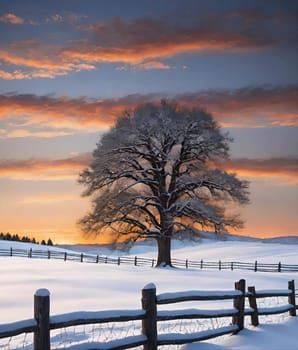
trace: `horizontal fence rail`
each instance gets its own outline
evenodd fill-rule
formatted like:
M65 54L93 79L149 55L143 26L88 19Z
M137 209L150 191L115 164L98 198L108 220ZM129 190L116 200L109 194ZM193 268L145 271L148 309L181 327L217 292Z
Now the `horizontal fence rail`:
M126 256L112 257L93 254L70 252L66 252L53 250L23 249L9 248L11 249L0 249L0 257L21 257L45 259L55 259L67 261L74 261L84 263L111 264L118 265L129 265L154 267L156 263L155 259L146 258L135 256ZM225 270L244 270L264 272L298 272L298 264L286 264L279 262L274 264L255 262L251 263L247 262L228 262L219 260L213 262L201 260L197 261L186 259L172 259L172 264L176 267L196 269Z
M178 345L206 340L228 334L236 334L244 328L244 317L249 316L254 327L259 325L259 316L279 314L288 312L290 316L296 316L296 304L294 280L288 282L288 288L284 290L256 290L254 286L248 287L246 292L246 281L242 279L235 283L235 290L211 291L201 291L197 290L156 294L156 287L152 283L145 286L142 290L142 296L141 300L142 308L134 310L117 310L95 311L89 312L85 311L68 313L50 316L50 294L48 290L44 289L37 290L34 296L34 318L6 324L0 324L0 338L10 338L25 333L34 333L33 350L50 350L51 346L50 332L53 330L62 329L73 326L118 322L141 321L140 334L103 342L91 342L62 347L66 350L72 350L76 349L93 350L99 349L119 350L142 346L144 350L155 350L162 345ZM232 320L230 325L206 330L189 332L171 332L163 333L158 331L158 324L174 320L186 320L211 319L229 316ZM195 309L159 310L159 305L174 304L190 301L217 301L219 300L231 300L231 307L222 309ZM287 297L288 302L283 305L267 307L266 308L258 306L258 298ZM249 307L245 307L245 299L248 299Z

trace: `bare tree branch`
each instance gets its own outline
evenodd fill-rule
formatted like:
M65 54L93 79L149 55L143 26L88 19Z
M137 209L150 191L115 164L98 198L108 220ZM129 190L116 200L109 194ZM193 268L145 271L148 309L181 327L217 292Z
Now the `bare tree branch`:
M228 135L221 132L220 128L209 113L200 109L181 109L175 102L162 101L160 105L147 104L136 108L132 113L126 113L118 119L115 126L103 136L93 154L93 162L80 175L79 182L86 187L84 196L92 196L93 202L92 211L80 220L80 224L86 232L95 232L103 235L108 228L116 232L116 237L126 236L129 241L140 238L153 237L157 240L159 252L158 264L164 261L170 265L170 240L179 229L191 229L199 224L203 228L211 228L216 231L225 230L229 227L241 227L242 223L238 216L227 215L225 208L231 203L248 204L248 183L237 178L235 174L230 174L223 171L216 165L218 160L228 159L229 144L231 140Z

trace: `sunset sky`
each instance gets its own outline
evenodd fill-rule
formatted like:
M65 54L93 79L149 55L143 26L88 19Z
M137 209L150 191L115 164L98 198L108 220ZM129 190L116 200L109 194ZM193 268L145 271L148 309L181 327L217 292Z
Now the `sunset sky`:
M77 182L79 172L88 165L92 152L101 136L124 110L146 101L157 101L163 98L173 98L183 105L205 107L232 137L230 170L250 181L251 204L239 210L247 225L237 233L259 237L298 235L298 68L298 2L277 0L235 1L166 0L156 1L134 0L44 0L0 0L0 231L30 235L40 239L51 237L55 243L75 243L84 241L75 223L88 211L89 199L79 197L83 189Z

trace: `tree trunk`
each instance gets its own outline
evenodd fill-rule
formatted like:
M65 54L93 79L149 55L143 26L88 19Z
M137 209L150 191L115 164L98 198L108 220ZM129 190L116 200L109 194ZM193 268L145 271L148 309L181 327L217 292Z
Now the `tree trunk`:
M171 237L167 236L166 237L162 237L157 239L158 247L158 255L156 267L161 267L168 266L172 267L171 258Z

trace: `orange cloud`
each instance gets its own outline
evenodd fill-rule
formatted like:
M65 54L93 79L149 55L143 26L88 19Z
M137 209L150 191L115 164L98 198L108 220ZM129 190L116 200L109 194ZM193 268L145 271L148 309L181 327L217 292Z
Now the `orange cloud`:
M94 63L101 62L119 62L134 65L141 65L148 61L154 61L164 58L172 57L180 54L214 50L225 51L253 50L284 44L293 45L295 41L295 35L288 31L287 38L281 38L282 34L281 28L285 23L275 21L276 14L269 15L264 13L254 14L254 27L252 28L251 23L243 20L244 13L238 16L234 13L220 13L203 11L194 13L184 22L172 16L167 18L141 18L126 20L119 18L114 18L107 22L93 24L88 27L86 31L90 36L78 41L74 41L66 48L61 51L62 56L76 60ZM273 26L271 31L265 30L263 21L265 15L267 25Z
M91 154L82 154L74 157L62 159L39 159L17 160L0 160L0 178L23 179L38 179L42 180L65 179L73 179L77 177L79 172L81 171L89 165L92 159ZM232 159L228 162L221 165L229 172L234 172L241 176L248 177L277 177L285 179L292 179L297 181L298 169L298 158L274 158L270 159Z
M78 42L77 46L63 51L62 56L66 58L75 61L79 60L84 62L93 63L109 62L114 63L126 63L132 65L141 65L146 60L154 60L160 58L168 58L179 54L210 50L222 50L236 47L236 44L232 44L223 40L220 42L196 41L194 40L190 42L183 42L163 43L163 42L151 44L146 43L135 46L127 47L107 47L97 46L92 43L87 42L83 44Z
M0 138L26 138L24 137L47 138L58 137L71 135L73 134L72 132L60 131L55 131L57 130L51 131L33 131L22 129L17 129L10 131L0 129Z
M106 22L92 24L84 28L80 27L81 33L81 39L72 37L67 42L56 46L48 44L46 40L37 44L39 49L36 49L37 42L28 41L12 43L0 51L0 60L12 66L17 66L16 70L12 67L1 74L2 79L17 79L50 78L83 70L95 69L97 63L108 62L124 64L136 66L140 69L167 69L169 65L158 61L181 54L214 50L225 51L253 50L281 45L293 46L296 42L296 34L290 30L284 30L288 22L276 19L277 14L267 14L258 13L238 14L234 13L198 12L187 16L187 21L182 21L174 16L163 18L149 18L127 19L115 18ZM71 13L55 14L46 20L55 24L67 22L74 25L87 18ZM12 14L6 14L1 17L3 21L9 21L20 24L24 20ZM291 16L289 22L293 21ZM250 21L254 23L253 28ZM24 67L30 71L26 71Z
M63 128L63 127L80 130L91 130L95 127L98 129L106 127L114 122L116 117L123 111L123 106L128 104L117 103L117 100L91 100L83 98L73 99L65 97L37 96L35 95L2 95L0 98L0 119L5 120L14 117L24 120L27 125L41 124L53 127Z
M298 174L298 158L273 158L271 159L233 159L225 165L228 171L234 172L241 176L246 177L273 177L286 180L290 180L290 182L297 182Z
M75 157L63 159L58 159L54 160L44 159L15 160L0 160L0 178L4 178L24 180L30 180L34 179L41 180L54 180L73 179L77 177L79 172L83 170L91 162L91 156L88 154L84 154Z
M195 106L200 105L205 107L220 121L222 125L229 127L239 127L243 126L250 127L279 126L298 126L298 86L294 85L288 86L270 86L246 87L234 90L229 90L225 89L219 90L208 90L203 92L177 95L177 100L189 106Z
M0 22L8 23L13 24L24 24L25 22L26 21L22 18L12 13L6 13L0 17Z
M80 62L72 61L60 55L59 48L39 43L33 40L11 43L6 49L0 49L0 60L11 66L16 66L20 67L11 71L0 70L0 78L8 80L33 79L34 78L51 78L68 74L73 71L78 72L84 70L91 70L95 69L95 66L85 62Z
M31 131L32 126L55 128L60 135L65 133L101 130L111 126L124 110L132 110L139 104L150 102L158 104L161 98L174 98L181 106L207 108L224 127L258 127L281 126L298 126L298 85L278 87L250 87L233 90L218 90L200 91L195 93L172 95L161 94L135 95L130 95L117 99L98 99L40 96L27 94L23 95L8 94L0 96L0 120L8 123L13 117L24 122L24 128L17 127L16 130L10 130L10 126L0 132L0 136L5 137L22 136L42 136L42 129L35 132ZM44 135L50 137L52 132L53 137L56 133L46 130ZM69 130L60 130L65 127Z

